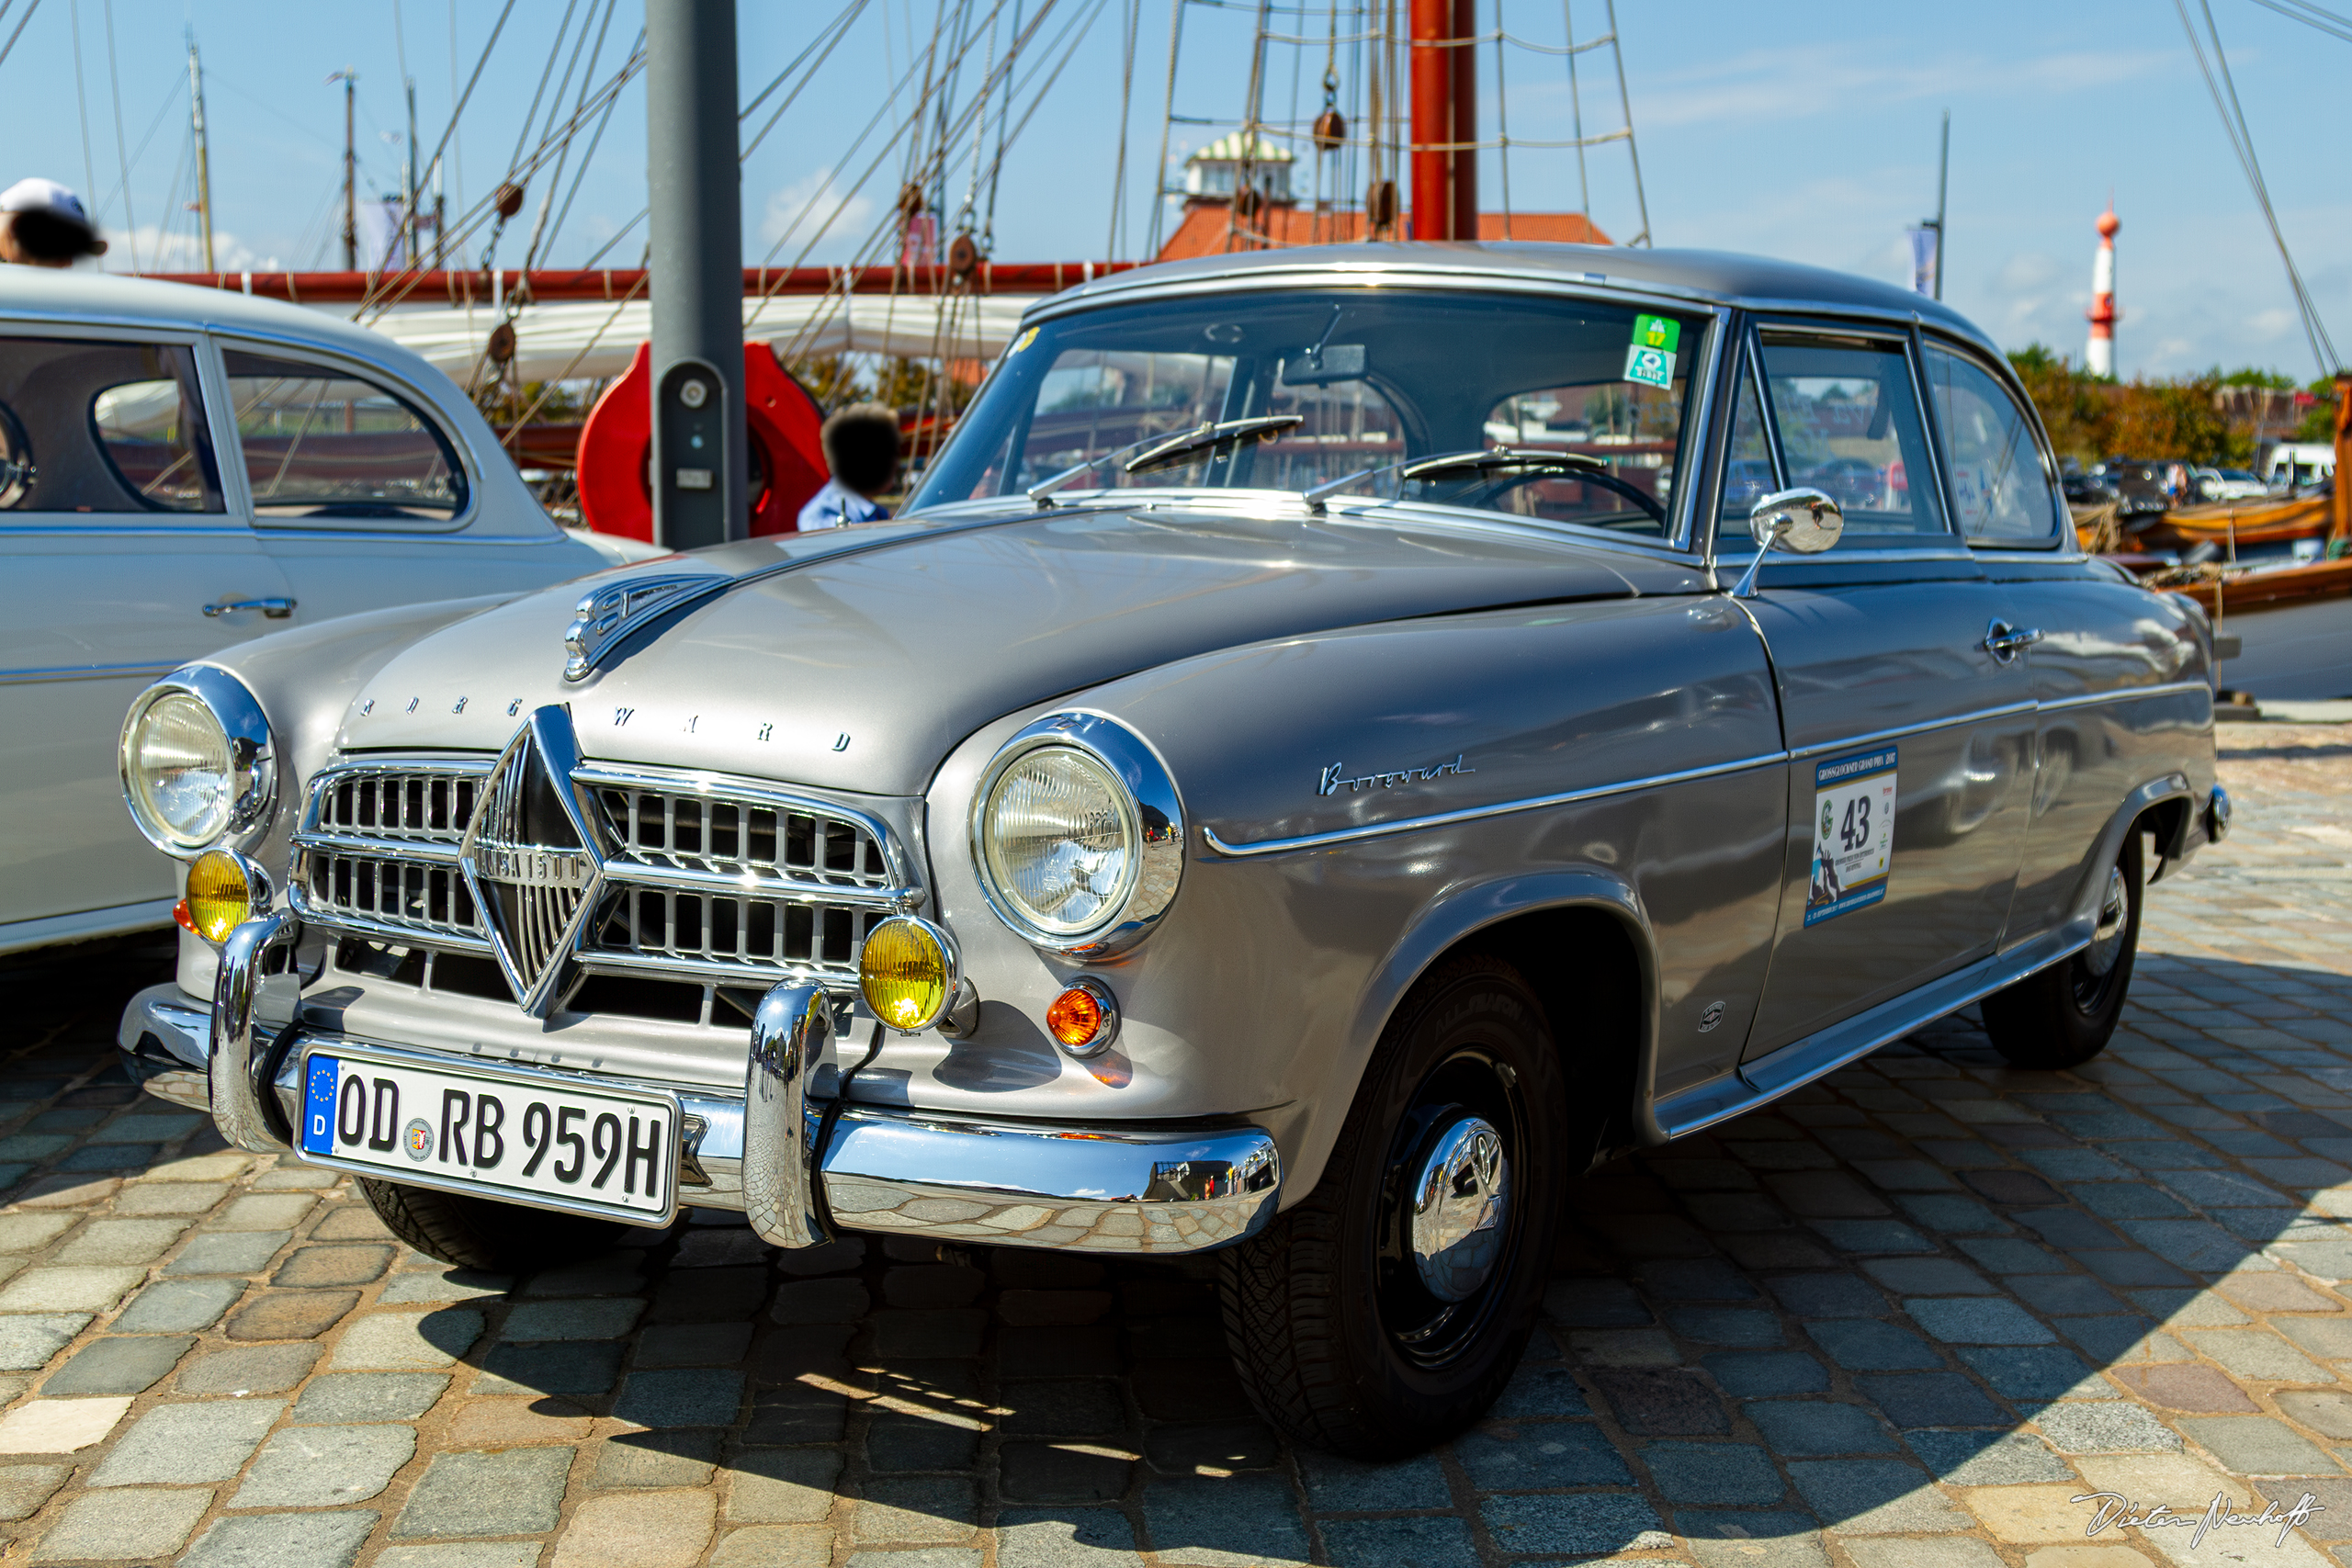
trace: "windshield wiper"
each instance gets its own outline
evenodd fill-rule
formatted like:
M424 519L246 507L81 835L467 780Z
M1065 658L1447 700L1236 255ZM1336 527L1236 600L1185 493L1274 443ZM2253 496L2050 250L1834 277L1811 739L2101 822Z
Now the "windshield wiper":
M1419 480L1460 471L1479 472L1519 469L1606 473L1605 461L1581 454L1511 448L1488 448L1466 450L1402 460L1361 470L1306 491L1303 497L1310 511L1322 512L1328 499L1364 480L1397 471L1404 480Z
M1050 496L1102 465L1125 457L1124 472L1135 474L1170 465L1192 454L1229 441L1293 427L1304 423L1304 416L1295 413L1251 417L1205 423L1187 431L1154 435L1092 457L1030 487L1024 493L1042 509L1051 505Z

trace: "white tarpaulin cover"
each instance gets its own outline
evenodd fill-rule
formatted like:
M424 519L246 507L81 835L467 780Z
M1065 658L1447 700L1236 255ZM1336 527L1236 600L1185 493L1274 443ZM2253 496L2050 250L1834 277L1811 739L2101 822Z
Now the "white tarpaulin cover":
M747 339L770 343L781 353L821 355L852 352L910 356L992 359L1007 344L1034 297L1002 295L951 299L861 294L854 296L783 296L744 301ZM625 372L638 345L650 336L650 302L642 299L623 303L565 301L526 306L514 319L517 339L514 366L518 380L614 377ZM469 310L440 307L401 308L368 323L464 385L474 372L487 338L503 316L486 303Z

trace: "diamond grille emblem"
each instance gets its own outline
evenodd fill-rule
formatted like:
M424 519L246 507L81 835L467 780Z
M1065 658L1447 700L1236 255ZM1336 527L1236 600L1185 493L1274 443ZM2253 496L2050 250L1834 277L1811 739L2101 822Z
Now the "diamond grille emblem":
M567 991L575 968L571 961L600 891L604 863L593 815L571 780L580 758L568 705L553 705L534 711L510 742L486 782L460 847L460 862L504 976L526 1013L543 1018Z

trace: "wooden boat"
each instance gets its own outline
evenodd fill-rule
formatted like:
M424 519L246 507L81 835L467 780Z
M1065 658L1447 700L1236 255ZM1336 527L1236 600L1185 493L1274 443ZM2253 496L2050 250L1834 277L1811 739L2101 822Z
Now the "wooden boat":
M2185 551L2208 541L2227 550L2233 539L2239 548L2323 536L2332 522L2332 497L2320 493L2286 500L2207 503L2132 519L2121 525L2121 537L2136 549ZM2116 547L2097 531L2099 521L2078 517L2075 524L2086 548Z
M2143 579L2150 587L2196 600L2213 621L2222 657L2219 684L2262 700L2330 700L2352 695L2352 557L2337 559L2234 568L2205 566L2165 569Z

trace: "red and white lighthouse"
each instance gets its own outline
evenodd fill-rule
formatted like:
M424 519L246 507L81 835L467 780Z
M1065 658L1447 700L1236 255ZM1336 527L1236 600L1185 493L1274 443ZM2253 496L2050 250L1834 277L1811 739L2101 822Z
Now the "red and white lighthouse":
M2109 209L2096 222L2101 239L2094 264L2093 303L2088 314L2090 325L2085 366L2092 375L2110 378L2114 374L2113 327L2119 315L2114 301L2115 235L2120 225L2110 202Z

